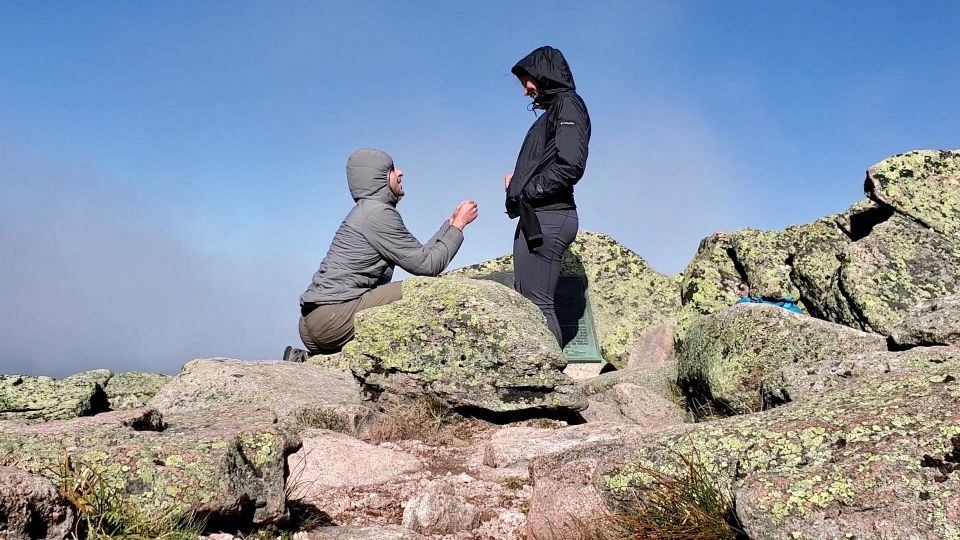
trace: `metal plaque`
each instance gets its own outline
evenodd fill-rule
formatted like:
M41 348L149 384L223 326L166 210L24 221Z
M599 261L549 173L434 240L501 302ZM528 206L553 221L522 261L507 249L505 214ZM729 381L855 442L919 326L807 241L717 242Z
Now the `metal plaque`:
M555 296L555 307L563 338L564 345L563 350L565 357L569 363L597 363L603 361L596 332L593 315L586 288L586 282L583 278L575 276L561 276Z
M596 332L593 315L588 296L585 279L578 276L561 276L555 296L555 307L563 338L563 349L564 355L569 363L598 363L603 361ZM514 277L512 272L499 272L481 277L498 282L512 289L514 284Z

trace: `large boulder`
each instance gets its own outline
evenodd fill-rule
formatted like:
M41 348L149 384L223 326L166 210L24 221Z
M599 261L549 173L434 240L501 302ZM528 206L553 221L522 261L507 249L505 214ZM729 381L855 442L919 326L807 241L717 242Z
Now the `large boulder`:
M99 478L99 484L109 491L106 495L127 501L145 514L168 512L192 512L212 523L230 522L234 525L280 523L287 519L285 492L285 457L299 445L299 440L280 427L273 412L256 406L237 406L161 416L156 410L147 408L99 414L95 416L19 427L0 426L0 465L10 465L31 473L54 478L65 473L69 476Z
M921 303L911 309L905 318L895 326L891 334L891 338L895 344L902 347L940 345L960 345L960 295L952 295L938 298Z
M343 359L368 389L393 395L417 397L429 395L457 408L477 408L495 412L530 410L581 410L587 405L575 382L561 372L566 362L540 311L516 292L496 282L455 277L414 278L404 281L402 299L388 305L361 311L355 319L356 337L343 349Z
M892 156L868 169L865 190L871 199L894 209L899 213L910 217L917 222L941 234L956 238L960 236L960 151L920 150Z
M868 333L791 312L779 307L760 304L742 304L700 319L690 327L679 348L678 367L681 385L714 402L722 410L733 413L747 413L760 410L763 406L760 389L763 380L784 366L799 365L811 365L828 358L872 350L887 350L886 339L882 336Z
M930 363L916 370L866 374L854 383L833 387L813 397L757 414L692 425L680 426L649 435L637 429L622 432L619 440L599 442L536 460L530 465L535 487L528 520L537 527L533 538L571 538L562 534L552 535L544 520L549 516L574 522L588 521L621 505L626 494L658 489L651 471L681 480L689 468L682 455L707 475L714 489L732 496L735 513L749 538L796 539L843 538L952 538L960 532L960 503L955 495L960 485L960 365L954 360ZM565 518L547 505L557 497L575 498L579 503L565 507Z
M75 512L68 502L49 479L22 471L13 467L0 466L0 538L7 540L62 540L69 536L73 528Z
M158 393L172 378L167 375L143 372L126 372L113 375L107 382L105 389L109 402L111 411L139 408L146 405L152 397Z
M828 216L808 225L788 227L784 232L745 229L730 233L718 233L705 238L681 278L682 307L678 319L678 334L682 339L688 327L699 317L729 307L745 290L756 296L775 297L794 296L811 315L836 323L879 333L888 333L914 303L955 292L960 265L960 180L960 151L922 151L893 156L869 169L864 189L869 199L856 204L841 214Z
M67 419L92 415L109 410L109 403L104 388L113 374L107 370L94 370L80 373L58 380L47 377L34 377L11 375L0 375L0 420L35 421L43 422L52 420Z
M563 258L562 276L583 279L586 286L585 293L592 309L602 357L619 369L626 364L633 346L647 329L674 319L679 308L678 284L676 279L656 272L645 260L607 235L582 230ZM455 271L454 275L476 278L493 279L509 285L513 279L513 256L505 256Z
M880 333L889 334L897 323L906 316L910 308L921 301L958 292L960 280L960 241L924 227L912 220L898 214L888 220L875 226L868 236L849 246L842 256L840 293L845 296L865 328Z
M799 291L790 279L792 246L791 237L780 232L743 229L732 233L718 232L704 239L701 243L696 254L681 276L681 297L683 306L679 320L679 332L682 336L686 330L699 316L709 314L728 307L745 294L772 298L799 297Z
M343 431L357 431L357 422L365 418L363 402L360 386L349 373L315 365L276 361L243 361L224 358L193 360L185 365L180 374L167 384L149 401L149 405L165 414L257 405L269 408L286 424L300 426L311 418L326 417L332 422L343 426Z

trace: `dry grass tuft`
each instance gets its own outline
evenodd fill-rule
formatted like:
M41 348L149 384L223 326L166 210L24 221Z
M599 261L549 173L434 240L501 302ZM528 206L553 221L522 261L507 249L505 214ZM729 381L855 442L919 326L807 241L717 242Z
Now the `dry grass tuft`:
M461 416L447 404L435 398L429 396L422 399L389 400L380 405L388 420L375 427L370 437L374 443L387 441L418 439L427 443L435 443L439 441L444 428L456 422Z
M618 511L582 527L584 540L736 540L743 535L733 517L731 498L725 488L718 486L698 461L684 456L677 456L680 473L668 474L649 468L641 468L641 472L652 479L645 486L632 488L620 496Z
M60 493L76 509L78 517L73 534L74 538L93 540L135 540L148 539L171 540L195 540L204 528L205 523L192 514L167 501L158 500L150 511L123 498L118 489L110 486L104 479L98 467L75 459L65 452L56 469L51 471L56 479ZM157 489L158 497L163 497L164 489Z

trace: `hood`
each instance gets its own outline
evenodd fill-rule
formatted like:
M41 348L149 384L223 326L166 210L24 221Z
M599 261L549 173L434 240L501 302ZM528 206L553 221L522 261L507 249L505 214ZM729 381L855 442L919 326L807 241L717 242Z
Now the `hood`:
M516 76L529 75L536 81L541 96L549 96L563 91L576 89L571 70L561 51L549 46L544 46L536 49L520 60L510 71Z
M347 161L346 172L349 189L354 200L358 202L365 199L374 200L395 206L400 199L390 190L388 183L389 172L393 169L394 163L391 157L386 153L380 150L365 148L353 152Z

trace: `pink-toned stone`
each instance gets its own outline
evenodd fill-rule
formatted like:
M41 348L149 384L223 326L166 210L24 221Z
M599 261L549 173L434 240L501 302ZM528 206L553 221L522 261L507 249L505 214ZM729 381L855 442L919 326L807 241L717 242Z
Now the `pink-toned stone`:
M323 500L331 490L388 483L405 474L416 473L424 467L419 459L405 453L369 444L347 435L326 430L313 429L302 432L301 436L303 443L302 448L288 457L290 499L313 505Z

